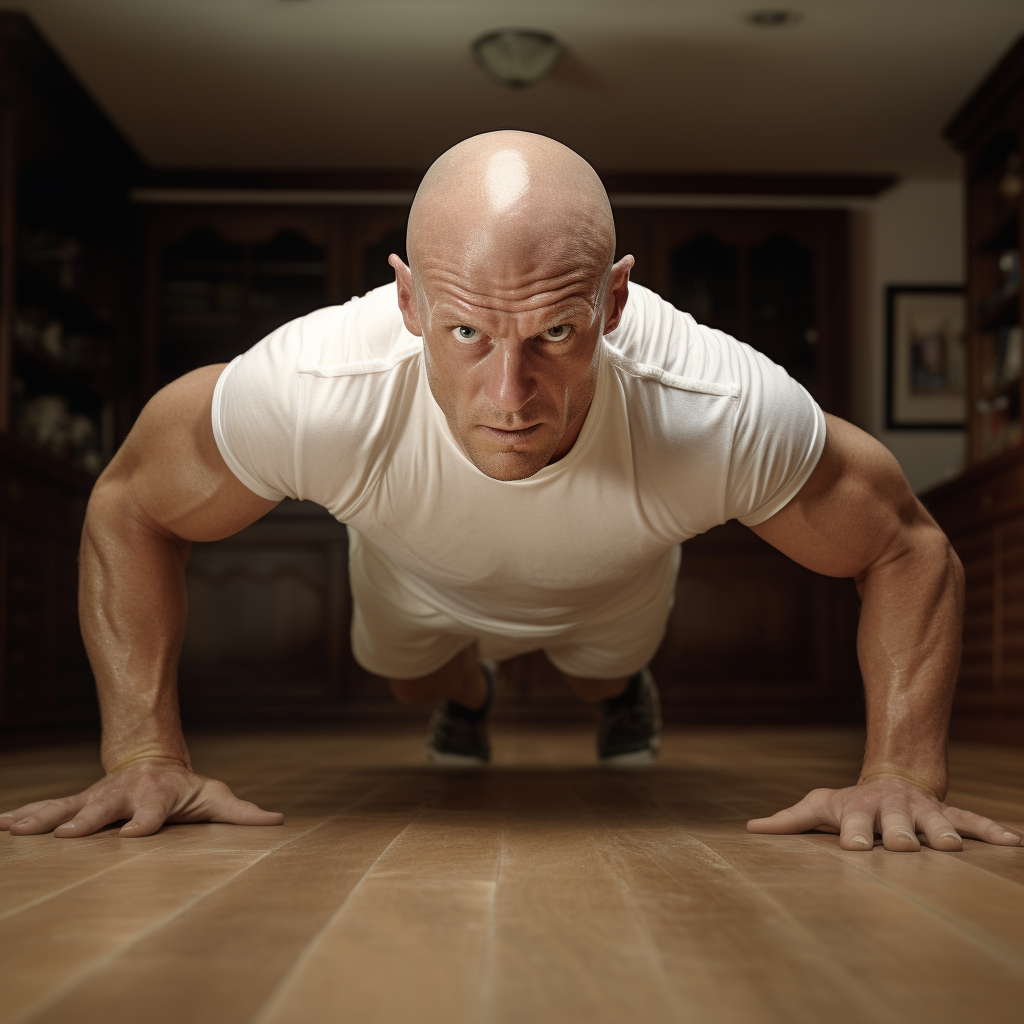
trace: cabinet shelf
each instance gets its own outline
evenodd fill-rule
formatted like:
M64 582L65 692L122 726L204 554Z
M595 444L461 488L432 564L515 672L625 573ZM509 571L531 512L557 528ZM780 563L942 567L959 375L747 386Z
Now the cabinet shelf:
M1001 296L993 296L979 304L979 326L982 331L994 331L1001 327L1008 326L1018 323L1020 319L1020 289L1016 288Z
M1019 247L1020 209L1015 209L977 246L977 251L981 253L998 253Z
M1002 382L994 387L985 391L980 397L982 401L987 401L1004 396L1008 396L1016 393L1020 390L1021 384L1021 375L1015 376L1015 378Z
M74 291L65 289L31 264L21 263L18 269L18 305L23 308L41 308L58 319L69 329L104 335L110 326L85 297Z
M108 383L87 373L67 368L47 356L20 348L15 348L15 369L20 375L30 377L43 384L44 389L67 395L71 398L89 401L102 401L109 397L110 391Z

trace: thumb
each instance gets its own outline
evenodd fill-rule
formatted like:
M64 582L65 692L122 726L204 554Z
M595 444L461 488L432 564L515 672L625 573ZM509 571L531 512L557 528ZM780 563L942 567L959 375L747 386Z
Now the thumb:
M219 822L246 825L281 825L284 821L284 814L264 810L254 803L238 798L232 794L212 810L210 820Z
M747 830L752 833L771 834L799 834L819 827L833 824L824 812L823 801L819 800L816 791L809 794L796 804L777 812L770 816L752 819L747 822Z

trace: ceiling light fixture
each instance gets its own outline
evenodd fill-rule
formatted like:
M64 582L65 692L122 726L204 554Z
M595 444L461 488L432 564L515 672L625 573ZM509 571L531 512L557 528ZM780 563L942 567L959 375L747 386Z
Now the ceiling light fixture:
M752 25L763 28L775 28L794 25L802 17L799 13L791 10L777 9L759 9L748 14L744 17Z
M539 30L517 29L504 29L487 32L476 39L471 47L479 63L500 84L515 89L536 85L550 73L562 52L562 44L550 34Z

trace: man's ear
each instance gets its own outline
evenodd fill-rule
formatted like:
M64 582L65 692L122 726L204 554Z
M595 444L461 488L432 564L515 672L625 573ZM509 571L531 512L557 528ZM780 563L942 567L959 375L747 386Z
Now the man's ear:
M388 262L395 269L398 303L402 314L406 329L415 336L422 336L422 331L419 319L415 291L410 269L396 254L390 254Z
M617 327L621 318L628 296L629 273L635 262L633 255L625 255L610 269L605 292L605 320L603 333L608 334Z

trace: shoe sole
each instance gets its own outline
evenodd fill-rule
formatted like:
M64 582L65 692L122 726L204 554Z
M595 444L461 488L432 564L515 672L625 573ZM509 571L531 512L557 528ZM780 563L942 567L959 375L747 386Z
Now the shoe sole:
M644 748L640 750L600 758L598 763L610 767L640 767L652 764L657 760L657 750L649 748Z
M485 766L488 762L484 759L472 756L444 752L428 747L427 754L427 760L431 763L451 767L471 768Z

